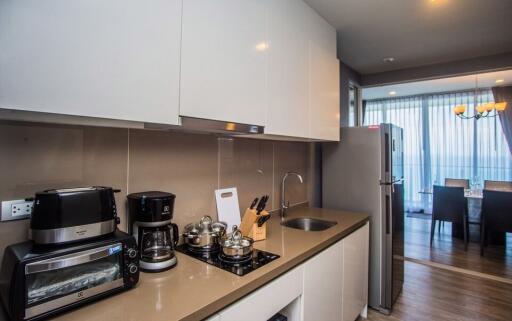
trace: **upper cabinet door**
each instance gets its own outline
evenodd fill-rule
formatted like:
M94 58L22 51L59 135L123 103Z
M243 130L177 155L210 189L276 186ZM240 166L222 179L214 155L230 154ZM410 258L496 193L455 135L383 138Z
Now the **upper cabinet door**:
M338 141L340 140L339 69L339 63L336 52L336 32L334 28L327 23L324 19L311 9L310 20L309 52L310 68L309 81L310 97L310 137L316 139Z
M291 0L272 0L270 4L269 13L268 88L268 99L267 118L265 130L266 134L280 135L309 138L309 79L308 24L310 8L303 1Z
M181 0L72 0L1 0L0 6L0 107L4 108L126 120L173 124L178 124L181 17Z
M266 100L265 92L268 42L266 28L267 1L253 0L185 0L183 4L182 49L180 115L192 117L259 125L264 125Z

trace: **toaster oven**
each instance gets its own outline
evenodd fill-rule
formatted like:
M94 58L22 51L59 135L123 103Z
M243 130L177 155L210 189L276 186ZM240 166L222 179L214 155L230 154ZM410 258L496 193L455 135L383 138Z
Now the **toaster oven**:
M29 241L12 245L6 248L2 264L2 269L0 283L0 293L4 307L11 319L16 320L37 320L117 292L131 288L138 282L139 274L139 263L135 238L118 230L114 234L92 241L56 247L42 247Z

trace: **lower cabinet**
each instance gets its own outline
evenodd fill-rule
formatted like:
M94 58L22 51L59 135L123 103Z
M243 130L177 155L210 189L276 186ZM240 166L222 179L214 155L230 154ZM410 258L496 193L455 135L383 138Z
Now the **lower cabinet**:
M206 321L231 321L235 320L254 321L266 321L277 313L285 314L289 321L355 321L360 314L365 318L367 302L369 237L369 223L362 227L302 264L229 306L217 314L210 317Z
M304 265L303 312L303 321L314 321L318 320L333 321L355 321L359 315L366 316L368 277L369 233L369 222L367 224L309 260Z
M342 312L342 291L343 269L343 239L304 263L303 316L303 321L337 321L341 320Z
M343 239L343 277L342 284L343 288L342 303L342 321L354 321L362 313L365 317L368 297L368 271L369 249L369 222L367 224Z
M236 320L253 321L263 321L267 320L279 312L285 309L289 311L287 316L289 321L300 321L300 304L299 303L302 292L303 266L300 265L245 297L223 310L219 314L221 321L232 321ZM214 318L211 320L219 320ZM293 307L290 309L286 308Z

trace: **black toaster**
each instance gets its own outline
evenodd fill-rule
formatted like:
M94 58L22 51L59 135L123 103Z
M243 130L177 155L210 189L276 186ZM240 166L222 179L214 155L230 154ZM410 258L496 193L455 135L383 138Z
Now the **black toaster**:
M36 244L60 244L79 241L113 233L119 223L119 219L117 215L114 193L119 191L109 187L94 186L88 187L57 189L46 190L36 193L30 224L30 237Z

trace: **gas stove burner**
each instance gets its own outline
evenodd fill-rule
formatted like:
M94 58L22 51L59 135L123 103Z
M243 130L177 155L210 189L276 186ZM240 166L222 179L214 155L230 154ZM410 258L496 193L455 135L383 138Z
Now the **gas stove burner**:
M219 253L218 257L221 262L233 265L239 265L248 263L253 260L252 256L252 253L248 255L244 256L230 257L222 253Z

